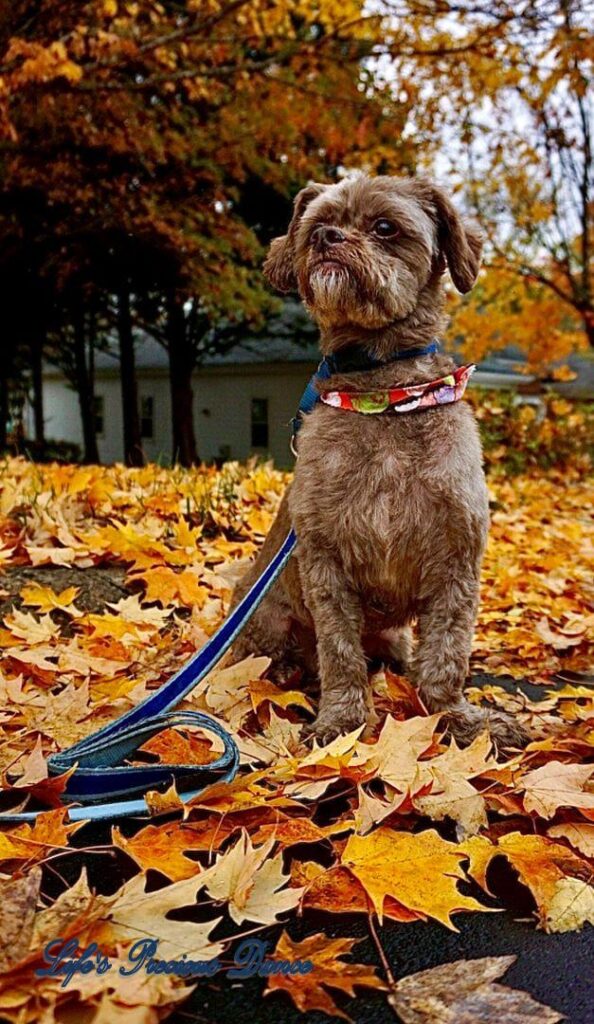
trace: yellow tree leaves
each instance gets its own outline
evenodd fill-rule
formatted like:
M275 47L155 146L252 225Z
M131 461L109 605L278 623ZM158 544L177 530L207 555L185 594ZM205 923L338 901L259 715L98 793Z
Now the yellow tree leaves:
M69 56L64 42L53 42L47 47L37 43L27 43L22 39L14 38L6 54L6 61L18 63L19 70L12 75L13 86L16 87L31 83L46 83L55 79L63 78L72 83L79 82L83 72L81 66L73 61Z
M453 330L465 339L463 346L464 356L476 362L511 342L509 327L513 322L513 341L528 357L530 369L534 372L544 374L553 362L564 359L575 350L587 347L582 326L568 304L553 291L522 275L517 268L500 258L495 258L481 274L475 292L462 302L452 300Z

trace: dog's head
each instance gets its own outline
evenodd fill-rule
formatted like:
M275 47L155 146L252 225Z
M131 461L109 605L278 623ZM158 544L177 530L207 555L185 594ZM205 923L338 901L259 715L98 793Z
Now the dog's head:
M463 221L445 191L426 180L359 176L333 185L311 184L296 196L293 216L287 234L273 240L263 271L272 285L283 293L297 289L314 316L323 326L353 325L374 330L408 317L417 306L421 292L444 273L446 263L456 288L461 292L470 291L478 275L482 245L480 229Z

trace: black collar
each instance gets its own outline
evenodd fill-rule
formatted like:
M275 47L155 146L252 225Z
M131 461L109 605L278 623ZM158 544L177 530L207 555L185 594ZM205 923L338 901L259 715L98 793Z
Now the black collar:
M377 359L359 345L353 345L345 347L326 357L324 361L330 373L343 373L368 370L374 369L397 361L409 359L439 352L439 342L435 340L426 346L412 348L395 352L384 359Z

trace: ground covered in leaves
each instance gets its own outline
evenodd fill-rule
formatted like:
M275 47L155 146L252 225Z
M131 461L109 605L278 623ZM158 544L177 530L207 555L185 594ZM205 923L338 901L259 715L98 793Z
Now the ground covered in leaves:
M526 751L497 760L486 734L462 751L441 734L439 716L428 716L408 681L383 667L372 674L380 725L369 740L352 733L321 749L301 743L301 727L314 714L315 696L292 683L283 690L267 679L266 655L236 664L224 661L183 704L216 717L233 733L241 752L242 768L232 785L214 785L183 808L174 790L152 802L169 815L113 826L109 847L84 846L83 858L111 857L121 873L105 871L105 885L91 887L85 870L72 882L61 871L82 826L68 823L59 799L65 779L48 778L46 759L123 713L157 687L200 647L224 617L234 581L256 552L270 525L287 479L270 465L226 465L221 472L34 465L15 459L3 465L0 478L1 728L0 762L6 807L48 807L34 823L0 831L0 1018L16 1022L53 1021L83 1004L88 1021L150 1022L165 1018L189 993L193 980L168 974L77 974L66 988L61 978L36 976L47 941L58 936L97 943L116 966L140 935L159 939L158 958L230 961L237 938L285 923L272 958L311 960L315 970L303 975L272 974L263 984L273 1000L290 998L299 1009L344 1014L345 998L379 988L402 1021L462 1020L468 1000L513 1008L512 1020L556 1021L559 1015L494 982L509 966L505 957L477 960L472 973L452 965L399 981L357 961L353 940L318 933L299 941L291 937L293 916L363 914L380 949L382 921L434 920L455 929L456 914L492 912L487 873L495 858L505 858L535 902L534 927L560 933L594 924L594 692L584 679L592 664L594 621L592 485L579 470L491 475L492 520L472 672L528 680L538 687L534 700L496 685L470 690L471 698L515 711L534 737ZM218 756L208 735L173 730L151 739L144 749L167 763L200 763Z

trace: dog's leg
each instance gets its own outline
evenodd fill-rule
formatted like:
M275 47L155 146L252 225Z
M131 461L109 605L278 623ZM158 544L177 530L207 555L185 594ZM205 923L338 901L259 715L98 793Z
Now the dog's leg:
M320 683L320 700L317 718L308 731L323 744L366 723L371 712L371 696L369 690L367 665L361 640L364 617L360 599L350 588L339 565L329 557L328 551L313 545L299 547L299 563L304 599L313 618L317 641L317 649Z
M315 650L313 668L310 648L315 646L309 636L313 632L307 611L303 604L299 574L295 558L291 558L280 576L246 624L233 645L233 656L236 661L252 655L266 655L273 660L268 676L278 682L286 682L298 671L305 670L315 674ZM279 507L277 515L256 559L235 587L232 598L231 609L237 605L270 562L284 541L291 525L288 507L288 488Z
M524 746L528 739L523 727L510 716L501 712L491 712L471 704L464 698L463 687L467 675L478 602L478 579L449 579L427 602L419 617L419 636L412 668L412 677L420 692L420 696L431 713L444 712L449 730L461 744L468 745L483 729L488 729L497 747Z
M289 655L290 641L290 609L281 588L277 582L272 588L233 644L233 658L238 661L250 655L265 655L271 658L273 663L270 674L278 681L283 681L291 676L297 667Z

